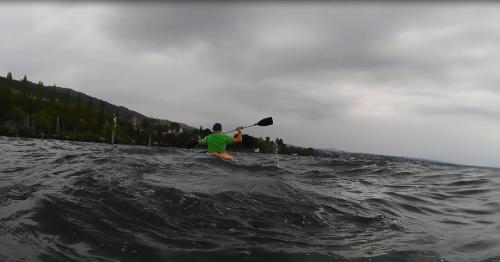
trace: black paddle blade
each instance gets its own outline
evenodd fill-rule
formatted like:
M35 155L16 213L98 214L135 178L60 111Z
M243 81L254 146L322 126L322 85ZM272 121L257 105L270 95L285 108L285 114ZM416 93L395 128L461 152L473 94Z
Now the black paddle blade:
M273 124L273 120L272 117L267 117L269 118L265 118L259 121L256 125L261 126L268 126Z

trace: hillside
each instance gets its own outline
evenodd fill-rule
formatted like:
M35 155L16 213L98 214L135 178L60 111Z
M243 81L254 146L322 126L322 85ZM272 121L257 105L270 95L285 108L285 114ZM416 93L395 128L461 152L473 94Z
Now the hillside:
M188 142L198 137L198 130L187 125L167 120L151 118L122 106L112 104L73 89L54 86L45 86L42 82L34 83L27 80L26 75L21 81L12 79L10 72L6 77L0 77L0 135L40 138L46 138L95 142L105 142L141 145L176 146L185 147Z
M62 101L66 99L71 103L76 103L76 102L80 96L81 101L87 101L92 98L95 101L102 101L103 106L105 111L118 113L121 116L128 119L135 117L146 118L157 121L162 121L173 122L173 121L162 119L151 118L130 109L124 106L119 105L115 105L106 101L93 97L82 92L77 91L70 88L61 87L55 86L44 86L45 89L52 91L55 96L56 100ZM10 82L10 87L14 90L21 92L25 92L35 94L36 90L39 85L35 83L28 81L25 83L21 80L12 79ZM194 128L190 126L183 123L179 123L184 130L190 131ZM8 79L5 77L0 76L0 85L4 85L7 83Z

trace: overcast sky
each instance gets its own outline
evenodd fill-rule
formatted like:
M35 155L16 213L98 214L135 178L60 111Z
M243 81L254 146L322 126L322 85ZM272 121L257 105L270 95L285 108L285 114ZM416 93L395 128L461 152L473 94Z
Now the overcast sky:
M0 2L0 74L5 76L9 71L19 80L25 73L30 81L72 88L137 111L149 116L183 122L193 126L211 127L213 122L222 122L226 130L239 125L252 124L264 117L274 116L275 126L246 130L253 135L279 137L291 144L321 148L333 147L349 151L417 157L474 165L500 166L500 5L492 3L434 4L430 2L403 4L389 3L292 3L192 3L188 4L151 2L134 5L126 2L65 4L61 2L26 3Z

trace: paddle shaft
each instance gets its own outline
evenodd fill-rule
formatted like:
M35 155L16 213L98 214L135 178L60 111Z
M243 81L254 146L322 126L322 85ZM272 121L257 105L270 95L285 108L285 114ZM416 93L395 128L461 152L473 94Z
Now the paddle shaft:
M242 129L247 128L255 126L268 126L273 124L273 120L272 117L268 117L259 121L258 123L251 125L243 127L240 128ZM195 145L203 142L205 138L197 141L194 141L194 143L188 147L190 148ZM222 133L225 134L230 133L235 131L238 129L235 129L230 131L224 132Z
M250 127L258 125L256 124L252 124L254 125L244 126L246 127L241 127L241 129L247 128ZM238 130L236 129L229 131L223 133L225 134L230 133Z

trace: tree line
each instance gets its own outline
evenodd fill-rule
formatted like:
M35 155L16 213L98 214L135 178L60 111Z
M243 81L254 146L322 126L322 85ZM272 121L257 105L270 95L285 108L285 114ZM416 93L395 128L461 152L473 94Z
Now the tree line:
M20 81L14 80L10 71L0 86L0 135L39 138L47 138L79 141L144 145L187 147L191 143L204 137L210 133L210 129L197 128L184 130L179 123L139 116L126 116L115 110L110 110L105 105L105 101L91 97L84 97L80 94L73 96L68 88L62 96L55 86L46 86L40 80L34 89L25 75ZM269 137L261 138L247 137L243 146L232 147L236 150L243 148L254 150L258 148L260 153L273 153L307 155L313 155L315 151L311 148L303 148L286 145L282 139L271 140Z

